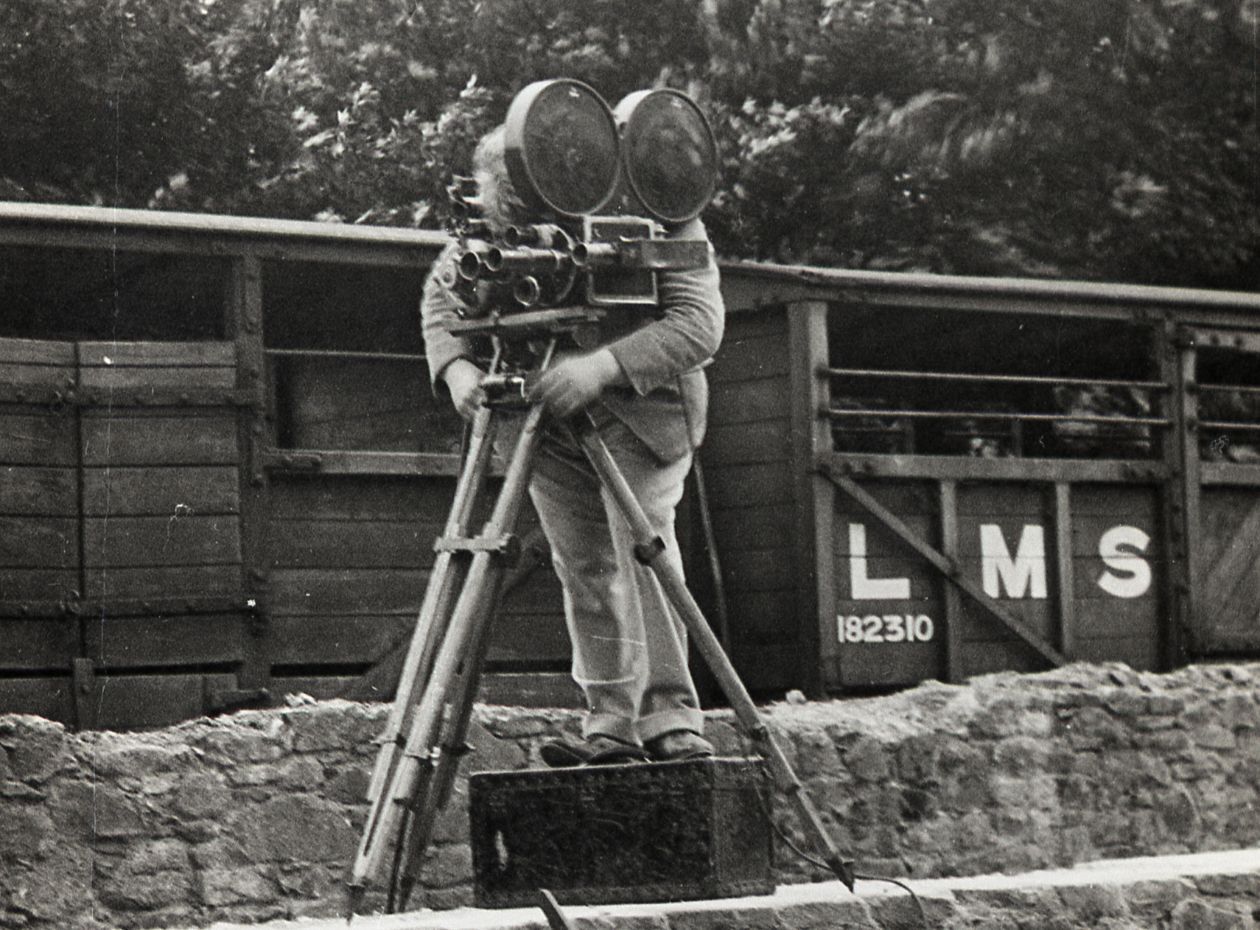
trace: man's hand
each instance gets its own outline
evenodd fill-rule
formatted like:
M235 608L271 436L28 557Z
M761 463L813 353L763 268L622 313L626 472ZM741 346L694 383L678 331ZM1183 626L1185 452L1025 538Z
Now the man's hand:
M561 418L573 415L594 402L606 387L625 382L625 377L616 359L605 347L589 354L570 356L560 359L540 374L529 390L529 401L543 404L548 411Z
M477 365L464 358L457 358L448 365L441 376L450 391L452 401L459 415L466 420L471 420L486 399L485 390L480 386L485 374Z

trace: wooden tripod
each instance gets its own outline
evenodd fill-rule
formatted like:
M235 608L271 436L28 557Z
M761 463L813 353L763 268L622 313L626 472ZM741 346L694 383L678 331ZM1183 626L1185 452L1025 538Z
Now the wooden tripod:
M421 858L430 841L437 814L447 802L466 743L467 731L499 594L514 548L514 533L541 438L542 407L528 407L491 516L479 534L469 535L473 511L488 472L499 411L483 406L474 418L467 452L444 533L435 546L437 554L368 788L369 814L349 878L349 914L355 914L369 882L378 879L391 846L394 851L388 910L403 910L418 878ZM777 788L791 800L816 851L845 886L853 888L852 863L844 860L679 573L661 554L665 548L588 415L580 414L568 424L632 531L637 559L655 573L671 603L685 623L690 638L713 673L745 733L767 763ZM520 337L531 327L547 329L551 335L539 368L545 368L573 311L542 311L470 323L466 330ZM497 353L490 378L498 378L501 353Z

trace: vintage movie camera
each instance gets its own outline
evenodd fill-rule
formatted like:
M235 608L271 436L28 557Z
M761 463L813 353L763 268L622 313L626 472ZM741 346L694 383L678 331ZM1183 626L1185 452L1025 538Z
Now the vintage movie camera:
M658 271L704 267L708 259L708 243L667 238L669 229L697 217L712 197L717 184L717 152L711 128L695 101L679 91L661 89L632 92L612 110L594 89L574 79L536 81L520 91L512 101L503 125L505 162L513 189L526 204L531 222L492 230L485 217L485 207L476 178L456 177L450 188L456 255L443 280L463 301L469 318L574 305L602 308L656 306Z

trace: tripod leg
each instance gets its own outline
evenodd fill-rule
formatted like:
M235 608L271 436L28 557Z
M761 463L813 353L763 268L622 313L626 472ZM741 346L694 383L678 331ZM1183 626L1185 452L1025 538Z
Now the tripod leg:
M375 804L388 780L418 695L415 691L428 680L435 652L449 620L454 595L461 584L465 559L456 559L456 553L442 551L436 555L411 641L398 683L389 718L379 740L381 747L377 757L367 795L370 804ZM446 537L458 537L467 535L473 508L487 472L491 456L494 427L492 411L483 407L474 418L465 464L458 478L451 509L444 530Z
M351 885L352 909L357 889L361 889L362 862L370 849L380 842L380 821L388 801L382 796L395 775L420 690L429 680L436 651L449 626L454 598L463 581L467 557L444 550L436 555L389 717L383 732L368 791L369 813L352 871ZM493 415L489 409L481 409L474 419L468 454L457 482L454 498L445 528L446 536L465 536L476 501L489 467L494 429Z
M363 841L351 874L351 888L362 888L370 876L378 873L391 837L395 837L403 806L410 806L415 813L409 844L415 851L426 848L432 823L453 779L480 671L481 657L507 565L501 553L479 550L473 557L411 722L405 747L378 805L379 814ZM527 414L494 509L483 533L483 538L504 538L514 530L526 494L533 458L541 437L542 408L534 407Z
M742 726L768 763L778 788L788 796L817 849L836 876L852 891L854 881L852 864L844 860L782 750L774 739L717 638L689 591L681 574L662 556L664 544L654 531L636 496L588 416L584 414L572 422L575 434L596 473L630 526L635 543L636 558L655 574L670 601L684 622L692 639L717 681Z

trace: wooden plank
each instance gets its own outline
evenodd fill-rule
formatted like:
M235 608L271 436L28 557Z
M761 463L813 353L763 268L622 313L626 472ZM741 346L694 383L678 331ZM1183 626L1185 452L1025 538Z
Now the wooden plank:
M107 397L112 401L128 402L153 391L231 390L236 384L236 368L111 366L95 368L81 367L79 377L80 390L119 392L121 397Z
M36 413L19 405L0 405L0 465L77 466L78 457L74 419L66 415L41 412Z
M943 585L942 595L941 616L945 626L944 655L943 661L945 680L952 683L960 681L963 659L964 643L962 635L962 614L961 593L957 586L947 583ZM941 480L939 488L939 510L941 553L948 560L957 565L959 555L957 495L957 482L950 480Z
M87 568L239 564L241 560L239 517L228 515L206 516L186 515L178 511L170 516L156 517L92 517L84 520L84 563Z
M413 617L394 615L333 616L276 616L270 620L272 640L271 660L274 665L287 666L369 664L376 662L398 644L408 640L415 621Z
M789 369L789 355L787 342L779 332L759 333L746 333L737 328L733 336L728 326L728 333L707 372L713 385L750 379L786 377Z
M274 521L268 529L267 553L272 566L283 568L430 568L434 560L433 543L443 530L441 523L420 524L407 520L352 521L319 519L299 520Z
M568 708L580 708L585 706L581 692L567 672L517 672L493 671L489 670L480 680L477 702L488 705L547 708L555 707Z
M11 465L0 467L0 516L33 516L66 517L78 515L77 475L74 469Z
M710 395L710 414L714 426L759 421L788 417L790 409L790 393L787 378L775 377L713 384Z
M858 645L842 644L834 677L835 682L845 688L908 686L929 679L939 679L942 675L942 651L939 642L890 645Z
M74 710L72 699L72 680L68 675L31 678L0 679L0 714L29 714L39 716L68 726L73 724Z
M1156 670L1160 669L1159 650L1159 638L1154 636L1126 638L1090 638L1081 640L1077 647L1078 654L1074 657L1079 661L1100 663L1105 662L1122 662L1137 670Z
M95 726L101 729L131 729L167 726L202 715L205 711L207 690L217 681L221 687L234 687L235 675L222 675L211 678L198 674L128 675L97 675L93 687L92 701L97 711Z
M458 452L462 423L445 401L440 408L427 383L427 372L414 363L360 359L292 358L282 365L279 385L282 407L280 413L288 445L294 448L336 450L415 451ZM428 410L429 416L422 422L421 412Z
M741 646L753 643L762 645L780 643L792 643L799 653L797 618L799 614L798 590L793 587L778 591L743 592L739 597L730 599L731 632L733 644Z
M799 644L793 643L758 644L754 647L738 646L731 650L731 659L744 685L751 693L781 699L785 691L800 688L800 665Z
M1109 598L1105 600L1077 600L1077 642L1092 639L1109 639L1129 637L1145 637L1158 642L1164 615L1156 598L1126 600ZM1077 659L1082 657L1077 653L1071 653L1072 658Z
M910 520L916 516L929 518L936 517L938 504L934 484L921 481L911 482L882 480L869 483L868 492L873 499L905 520ZM869 512L859 504L843 495L836 497L835 510L836 514L848 514L869 517Z
M566 666L571 655L571 647L561 608L547 616L514 614L505 604L504 610L496 617L487 656L489 663L536 666L541 663L558 663Z
M148 567L141 568L91 567L85 573L85 599L90 601L131 600L143 601L164 598L238 598L244 603L240 565L208 566Z
M1072 485L1072 510L1074 521L1078 522L1090 517L1125 517L1142 520L1147 523L1153 523L1158 513L1158 499L1155 487L1142 487L1087 483Z
M792 476L789 462L726 466L711 468L706 471L711 498L716 508L745 506L753 504L790 504L792 500Z
M891 553L898 559L904 561L907 557L904 547L893 532L868 514L850 513L836 516L832 548L837 558L847 558L854 554L851 536L851 527L855 525L862 528L861 535L865 542L865 554L868 559L878 559L889 558ZM923 538L931 538L936 528L935 515L909 515L899 514L904 524ZM923 561L915 559L916 564Z
M1048 524L1053 513L1052 502L1044 486L1032 484L1024 486L1015 484L986 483L979 485L966 485L959 489L959 515L961 521L1008 517L1034 517Z
M8 338L0 338L0 366L45 366L74 368L76 363L75 346L73 342ZM4 369L0 367L0 379L5 375Z
M372 521L394 519L404 516L415 521L443 525L451 506L455 483L453 477L430 478L418 481L395 477L311 476L285 475L275 477L270 486L270 499L273 521L314 518Z
M745 507L727 507L713 510L713 524L719 550L723 554L744 549L766 548L773 549L789 547L794 544L794 515L790 508L780 505L754 505Z
M71 596L79 588L79 572L76 566L60 569L31 569L5 568L0 574L0 615L18 615L23 608L45 614Z
M17 618L0 618L0 671L65 671L70 667L71 659L78 654L78 635L77 624L64 618L21 619Z
M281 674L272 674L270 681L270 689L273 700L282 699L287 695L302 695L319 700L336 699L357 683L357 676L342 674L319 675L311 674L300 675L286 674Z
M83 470L83 510L89 516L192 515L227 515L240 513L240 477L236 466L99 467L87 468Z
M246 620L242 614L170 616L86 618L84 622L84 641L86 653L99 670L159 667L224 665L239 662L243 654Z
M44 391L60 391L64 395L76 385L76 370L73 365L63 366L43 364L20 364L0 362L0 385L20 389L44 389ZM44 392L44 398L48 400L53 399L53 395ZM28 396L28 401L33 399Z
M0 517L0 568L70 568L78 565L79 553L78 521L73 519L45 517Z
M792 436L788 420L781 419L749 423L735 423L713 426L708 430L705 440L705 461L720 462L727 465L784 461L790 458L792 451Z
M1045 641L1055 639L1057 632L1057 612L1048 601L1006 600L999 601L1008 616L1021 624L1019 629ZM1006 624L995 622L995 618L984 609L979 608L975 602L963 598L961 614L961 635L965 642L1003 642L1024 637Z
M239 459L235 414L186 410L163 412L116 408L108 411L89 410L82 413L83 463L87 466L204 465L235 464Z
M294 615L366 615L399 614L413 616L418 612L428 572L420 570L388 569L384 570L364 569L326 570L295 569L276 569L271 576L272 616Z
M725 583L730 592L777 590L789 587L796 582L795 556L791 549L780 548L776 549L754 549L732 550L726 553L723 559L722 572Z
M78 344L80 364L86 367L174 367L181 368L204 367L223 367L234 368L236 363L236 348L234 343L219 341L181 342L117 342L83 341Z

